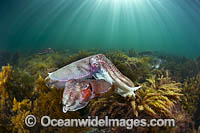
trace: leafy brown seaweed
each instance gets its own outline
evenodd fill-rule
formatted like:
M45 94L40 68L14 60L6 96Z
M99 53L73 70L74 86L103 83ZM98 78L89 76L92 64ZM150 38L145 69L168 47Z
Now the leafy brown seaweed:
M104 94L102 97L91 100L88 106L80 111L70 112L66 114L62 112L62 105L61 101L62 97L63 89L50 89L46 87L44 78L48 73L68 64L85 57L95 54L98 51L87 52L89 51L81 51L71 55L65 52L64 53L60 52L43 55L33 55L19 59L18 65L13 67L9 65L3 67L0 76L0 132L46 132L50 131L65 132L73 132L92 131L92 129L86 128L81 128L67 127L63 128L53 127L41 127L40 122L33 128L28 128L24 123L25 117L29 114L35 115L38 120L44 115L48 115L52 118L60 118L64 119L79 118L85 118L87 115L103 117L108 116L111 118L144 118L148 119L155 118L176 118L177 124L175 128L134 128L130 131L139 132L158 132L162 130L164 132L182 132L180 131L190 132L194 131L193 126L193 120L195 121L197 129L199 127L198 120L200 119L199 112L199 95L200 80L198 72L199 60L195 60L195 61L184 59L185 63L182 63L181 70L175 69L176 63L181 65L181 60L177 63L175 59L171 60L168 59L163 66L165 69L152 69L149 65L150 61L155 57L145 56L138 56L130 50L132 58L122 52L118 51L112 52L108 51L104 53L116 66L122 73L128 77L137 85L143 86L136 93L136 97L124 98L112 91ZM106 130L113 132L123 132L128 131L124 128L113 127ZM196 66L189 66L190 62ZM97 131L101 131L99 128ZM111 88L115 89L114 86Z

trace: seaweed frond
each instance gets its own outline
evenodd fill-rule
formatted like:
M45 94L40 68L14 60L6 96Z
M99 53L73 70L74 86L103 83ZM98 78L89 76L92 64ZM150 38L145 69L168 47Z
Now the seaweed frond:
M184 95L181 92L181 84L179 83L177 83L171 80L168 75L168 72L166 71L165 75L158 76L156 75L152 75L152 77L146 80L148 81L146 82L141 85L143 87L137 93L136 99L136 103L137 103L139 107L138 108L139 112L148 114L154 118L162 118L160 117L172 118L173 116L172 112L172 108L178 103L181 101L181 97Z

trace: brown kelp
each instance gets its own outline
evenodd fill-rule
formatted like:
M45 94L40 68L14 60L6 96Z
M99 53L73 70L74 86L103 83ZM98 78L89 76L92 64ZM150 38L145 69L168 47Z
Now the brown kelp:
M8 64L8 63L12 65L17 65L21 55L19 55L21 54L17 52L13 53L8 51L1 51L0 49L0 66L3 66Z
M182 104L184 109L185 109L192 117L195 111L196 113L198 102L199 104L200 88L200 72L197 76L190 78L186 79L183 84L183 92L185 96L184 98L183 96L183 102Z
M47 127L45 128L41 126L40 121L38 121L38 122L36 126L30 130L30 129L25 126L24 120L27 115L31 114L35 116L37 120L40 120L43 116L48 115L52 120L53 118L60 119L65 119L80 118L79 112L71 112L67 114L63 113L62 110L62 102L61 104L62 99L62 95L63 89L59 89L54 88L50 90L46 87L45 82L45 81L40 75L39 77L36 81L34 89L33 94L36 98L32 101L29 99L24 99L23 101L19 102L15 99L13 101L13 106L12 111L14 115L11 118L11 122L12 120L13 127L12 131L16 131L20 132L20 131L24 132L28 132L29 130L34 132L51 131L57 131L62 132L60 131L67 132L74 131L78 132L82 130L89 130L86 128L75 128L67 127L63 128L55 127Z
M163 64L163 67L168 70L169 70L172 75L172 78L177 81L180 82L184 82L185 79L195 77L200 71L200 63L198 63L198 59L195 60L184 57L168 56L161 56L162 59L166 60L166 63Z
M141 84L142 88L143 89L138 90L136 94L136 98L122 98L116 94L109 98L102 98L96 101L94 101L89 105L91 106L90 111L92 115L94 114L98 114L98 110L100 114L108 112L106 113L113 112L112 108L119 108L120 111L122 111L124 106L128 106L132 107L132 112L134 116L139 117L140 113L148 115L154 118L159 118L164 117L168 118L168 117L172 118L173 116L172 111L171 111L174 106L178 103L179 103L181 99L180 97L184 95L181 92L180 83L177 83L173 81L169 78L167 74L166 75L166 76L161 75L161 77L153 76L151 78L147 79L147 81ZM121 104L122 108L121 110L120 106ZM120 113L117 110L116 113ZM111 113L109 113L113 115L115 114ZM114 116L118 116L120 115L116 115ZM126 110L123 111L126 112Z
M24 100L22 99L29 98L27 99L31 98L32 86L32 82L33 80L30 75L29 75L21 70L16 69L15 71L9 64L8 66L6 66L2 67L2 71L0 74L0 94L1 105L0 103L1 109L1 120L7 120L5 121L0 122L1 124L6 126L9 127L7 124L11 125L10 121L10 118L12 113L11 108L12 110L13 99Z
M43 77L47 76L48 73L54 71L59 68L68 64L75 61L88 56L94 54L93 52L87 52L83 50L75 54L71 55L69 53L65 52L60 52L52 53L41 55L36 54L29 56L26 58L24 58L20 59L18 67L19 67L25 71L32 75L36 78L40 75Z
M199 70L199 59L194 60L190 60L186 58L174 58L154 57L154 55L148 56L141 56L133 51L129 51L129 56L120 51L102 51L116 66L121 72L132 80L136 86L143 86L136 93L136 97L125 98L115 93L115 86L112 86L111 90L103 95L99 98L92 99L89 103L87 107L75 112L62 113L62 97L63 89L47 88L44 78L48 73L68 64L85 57L96 54L96 50L91 51L81 51L77 53L62 52L50 53L42 55L31 55L24 57L19 57L18 63L11 63L16 66L10 66L10 65L2 67L0 74L0 132L44 132L53 131L62 132L103 131L102 128L93 129L85 128L66 127L61 128L55 127L42 127L39 120L43 115L47 115L53 118L71 119L72 118L85 118L89 115L94 116L98 116L102 118L106 116L110 118L123 118L127 119L132 118L146 119L159 118L174 118L176 121L176 127L172 128L165 127L161 128L154 128L136 127L128 131L141 132L157 132L161 131L166 132L190 132L194 131L193 125L195 121L196 131L199 126L199 122L200 118L199 113L200 107L199 100L200 74L198 74ZM28 128L23 121L28 114L35 115L38 121L34 128ZM153 69L149 64L153 61L160 58L166 60L160 69ZM124 132L128 129L117 127L104 129L108 132Z
M200 73L198 74L197 75L197 76L190 78L186 79L183 84L183 92L185 96L182 101L182 105L185 111L187 111L191 117L192 117L195 122L196 129L197 127L198 129L200 117L199 112L200 106L199 102L200 102Z
M109 97L103 97L97 100L97 99L92 100L89 105L88 108L89 112L91 116L99 116L101 118L105 118L103 117L108 116L110 118L127 118L133 115L132 110L130 105L128 101L126 101L126 99L117 94L115 94Z
M152 75L152 77L146 80L148 81L142 84L143 88L140 90L139 91L137 96L138 96L135 103L138 103L138 109L139 113L141 111L153 117L160 118L164 117L168 118L172 118L173 116L171 110L174 105L180 102L182 94L181 93L181 87L180 89L181 84L171 80L172 79L168 76L168 72L167 70L164 74L160 75Z
M27 57L29 58L22 59L20 60L19 67L23 69L27 72L36 77L40 76L38 75L46 76L47 73L56 69L58 66L63 64L64 62L64 58L62 57L67 55L56 53L49 53L51 54L39 55L34 55Z
M2 72L0 74L0 127L2 131L10 130L11 128L11 124L10 119L11 113L12 103L10 99L12 99L11 95L9 95L8 91L7 87L8 89L9 83L12 79L13 81L12 73L13 75L13 71L10 65L6 66L8 67L2 67Z
M181 87L181 83L178 83L172 80L169 76L167 71L164 73L156 75L152 75L147 81L141 84L142 88L136 92L136 98L123 98L116 94L112 95L111 97L107 97L101 98L97 100L92 101L90 105L89 104L89 109L90 115L95 116L103 117L108 116L112 118L148 118L146 119L155 118L173 118L177 120L178 122L181 121L187 121L191 122L191 121L190 117L185 117L183 112L179 111L179 113L174 113L174 111L178 109L180 110L181 108L177 106L180 102L183 95L181 92L182 91ZM179 119L178 115L182 115L182 119ZM173 130L175 129L171 129L169 130Z

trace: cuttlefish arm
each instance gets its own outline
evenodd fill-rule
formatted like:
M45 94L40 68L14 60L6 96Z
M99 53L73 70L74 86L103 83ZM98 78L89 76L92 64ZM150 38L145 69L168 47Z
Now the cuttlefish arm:
M84 108L89 102L92 98L100 96L100 94L107 92L111 88L111 84L103 80L79 80L73 79L68 81L67 81L65 85L65 89L64 89L62 102L63 106L63 112L65 113L69 111L75 111Z
M97 79L103 79L111 84L115 85L118 89L115 91L118 93L122 96L124 97L129 96L135 96L135 95L134 91L138 90L141 86L135 87L132 81L121 73L110 60L106 58L103 54L99 54L94 56L90 59L90 61L91 69L93 73L93 77Z
M92 73L91 73L89 61L92 57L93 56L88 56L90 57L87 57L72 63L65 66L61 68L54 72L50 73L46 79L46 83L49 88L53 87L53 86L57 88L64 88L66 82L72 79L83 79L90 78L92 77Z

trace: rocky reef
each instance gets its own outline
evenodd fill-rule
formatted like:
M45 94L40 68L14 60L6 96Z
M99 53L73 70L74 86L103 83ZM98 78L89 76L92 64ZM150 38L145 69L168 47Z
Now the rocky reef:
M115 93L115 86L112 86L111 90L105 93L100 97L91 100L88 106L78 111L65 113L62 112L62 99L63 89L52 88L52 89L47 88L44 78L46 77L48 73L68 64L85 57L98 53L98 50L84 51L80 51L76 53L64 52L47 53L42 55L34 54L27 56L20 56L16 63L13 63L11 59L7 65L2 67L0 74L0 132L75 132L143 132L193 132L198 131L200 117L199 112L200 108L199 104L200 88L200 62L198 58L194 60L183 58L172 58L167 56L155 55L153 54L149 55L138 53L132 49L127 54L120 51L101 51L101 53L105 54L122 73L133 81L135 85L142 86L136 93L136 97L127 97L125 98ZM127 119L148 119L171 118L176 120L176 127L134 127L131 129L127 129L124 127L99 127L93 128L83 127L79 128L73 127L42 127L39 121L34 128L27 127L24 122L25 117L30 114L35 115L38 121L42 116L48 115L52 118L72 119L75 118L80 119L87 118L87 116L103 118L107 115L109 118L120 119L122 118ZM152 67L152 61L159 59L163 61L161 65L157 68Z

